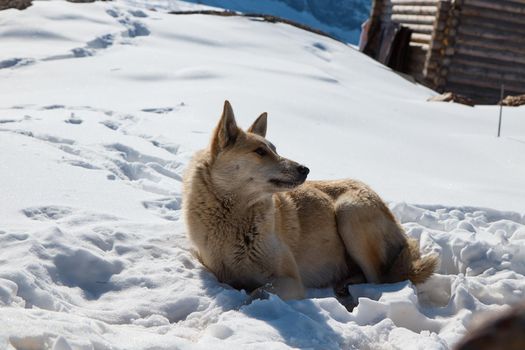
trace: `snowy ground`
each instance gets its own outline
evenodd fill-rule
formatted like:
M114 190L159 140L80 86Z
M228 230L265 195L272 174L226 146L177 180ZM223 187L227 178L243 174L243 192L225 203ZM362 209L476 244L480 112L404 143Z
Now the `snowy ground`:
M504 109L503 138L496 139L497 108L424 102L433 92L406 80L341 43L282 24L272 24L241 18L169 15L138 8L123 2L76 4L42 0L23 12L10 10L0 13L0 97L0 349L167 349L182 348L447 349L461 337L477 312L501 309L525 297L525 108ZM240 123L246 126L262 111L269 112L269 137L283 155L310 166L312 179L354 177L369 183L386 199L411 236L419 239L423 252L439 252L443 261L436 276L417 288L406 283L380 286L364 285L351 287L353 295L359 297L359 306L350 314L334 299L331 290L310 290L310 299L285 303L276 297L246 305L246 294L221 284L192 257L180 217L182 171L194 151L205 146L226 97L232 102ZM194 6L173 1L172 6Z

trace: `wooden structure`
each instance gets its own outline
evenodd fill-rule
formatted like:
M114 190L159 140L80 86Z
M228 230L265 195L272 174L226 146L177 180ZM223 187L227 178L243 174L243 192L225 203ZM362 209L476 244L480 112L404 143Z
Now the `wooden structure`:
M388 52L396 47L398 41L390 35L392 26L411 29L411 33L406 50L404 69L398 69L413 76L416 80L439 92L448 91L467 96L479 104L492 104L500 101L500 88L504 83L506 95L519 95L525 93L525 0L374 0L371 13L367 43L363 50L367 54L396 69L399 63L391 64L383 58L389 56ZM404 56L395 51L397 57Z

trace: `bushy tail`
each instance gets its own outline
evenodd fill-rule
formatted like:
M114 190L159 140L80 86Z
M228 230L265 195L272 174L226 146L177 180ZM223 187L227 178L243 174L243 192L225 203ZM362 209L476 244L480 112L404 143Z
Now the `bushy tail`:
M419 284L425 282L435 271L439 262L438 256L434 254L428 255L421 257L418 243L416 240L409 238L405 247L404 247L395 261L390 271L388 281L391 282L396 282L408 279L415 284Z
M412 283L417 284L425 282L435 271L439 262L438 255L433 254L422 257L419 257L419 259L413 261L412 264L411 269L408 277Z

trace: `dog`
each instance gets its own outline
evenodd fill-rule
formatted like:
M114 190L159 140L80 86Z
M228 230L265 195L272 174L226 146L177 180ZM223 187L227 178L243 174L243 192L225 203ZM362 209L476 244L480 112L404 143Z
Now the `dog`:
M284 300L305 298L305 288L333 287L339 291L351 283L392 283L408 279L415 284L422 283L432 275L439 260L434 254L421 257L417 241L408 237L389 209L377 194L362 182L350 179L330 181L306 181L309 168L278 155L275 146L266 139L267 113L262 113L246 131L238 128L230 102L225 101L222 116L213 133L209 147L196 153L185 173L183 183L183 210L189 238L200 261L222 282L256 295L274 293Z

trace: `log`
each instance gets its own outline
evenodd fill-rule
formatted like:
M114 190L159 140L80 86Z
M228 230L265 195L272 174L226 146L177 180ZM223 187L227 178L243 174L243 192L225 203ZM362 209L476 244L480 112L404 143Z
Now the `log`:
M411 42L410 45L410 50L413 52L420 53L420 51L424 53L425 54L429 49L429 45L420 43L415 43Z
M440 0L391 0L392 5L419 6L426 6L437 5L439 1Z
M502 0L495 1L493 0L467 0L466 2L467 4L487 9L508 12L518 14L525 14L525 6L521 6L517 4L504 3Z
M505 41L514 43L520 45L525 45L525 36L512 34L503 34L499 31L475 28L468 26L458 26L458 33L464 35L468 35L490 40Z
M456 43L458 44L485 49L489 49L501 51L505 51L513 53L520 55L525 56L525 45L520 45L512 42L498 41L494 41L487 39L481 39L475 36L459 35L456 38Z
M420 43L429 44L431 40L431 35L427 34L415 33L413 33L411 37L411 41L416 43Z
M462 76L455 74L449 74L447 81L453 83L457 83L462 84L473 87L490 88L499 90L501 86L501 81L494 81L481 79L478 77ZM525 86L519 86L512 83L505 82L505 89L514 93L525 93Z
M492 19L499 20L504 19L508 24L513 23L525 27L525 21L523 15L504 12L495 10L491 10L482 8L465 5L462 10L462 18L467 16L472 17L476 17L486 19Z
M474 47L466 46L460 44L455 46L456 52L466 55L477 57L484 57L502 61L506 62L525 64L525 57L518 55L514 54L510 54L500 51L492 51L488 49L482 50L478 49Z
M437 5L427 6L408 6L394 5L392 11L393 14L401 14L424 15L429 15L434 16L437 12Z
M525 75L525 65L514 64L510 65L502 65L501 62L495 61L489 62L485 60L483 61L479 58L474 58L461 54L456 54L454 57L454 64L459 64L468 65L474 67L483 68L495 71L499 71L509 73L521 74Z
M474 28L482 30L491 30L498 31L502 35L508 35L506 34L515 35L525 35L525 29L518 25L510 25L502 19L502 20L485 19L474 17L465 17L461 19L461 27L467 27Z
M412 24L406 23L408 24L403 24L407 27L408 27L413 30L413 32L425 34L431 34L433 30L433 26L431 25Z
M405 24L412 24L431 25L433 24L435 20L435 16L412 15L398 14L393 14L391 17L392 20L399 23Z
M449 74L457 74L461 76L465 76L476 77L483 79L493 80L498 82L503 81L507 84L507 82L516 83L516 86L521 86L524 91L525 89L525 75L503 73L486 69L476 68L464 65L455 64L450 66L448 70Z

